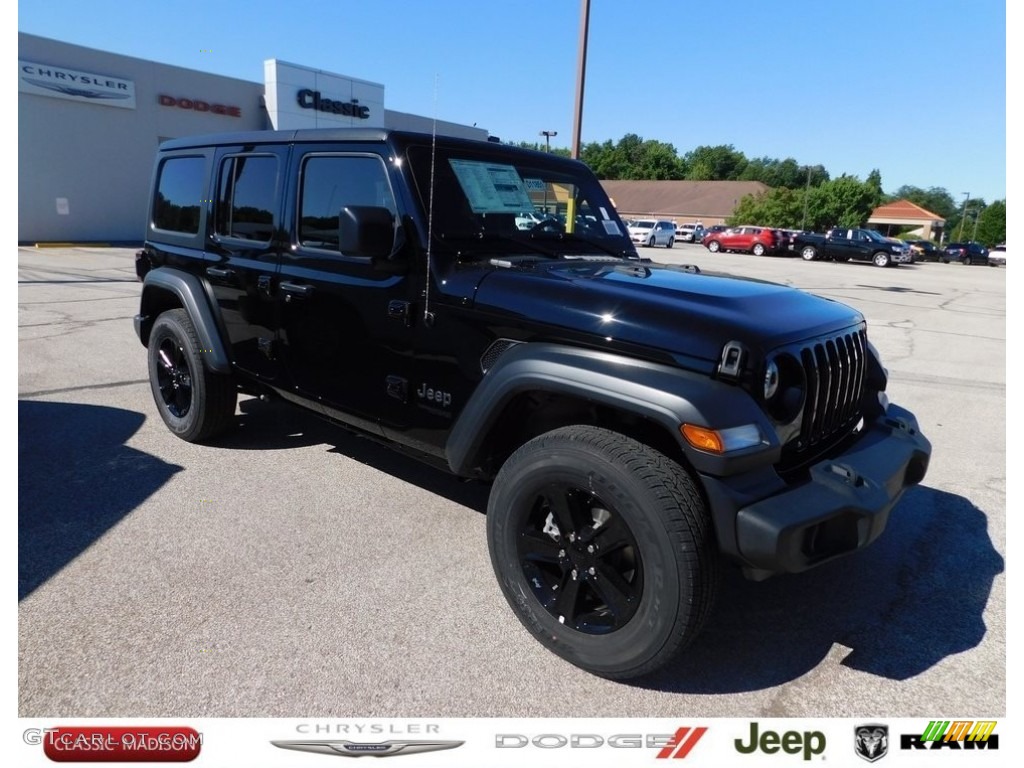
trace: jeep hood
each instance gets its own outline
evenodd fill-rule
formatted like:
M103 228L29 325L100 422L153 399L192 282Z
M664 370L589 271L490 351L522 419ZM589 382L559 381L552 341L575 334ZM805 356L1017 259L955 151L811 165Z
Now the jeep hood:
M726 341L737 340L762 354L778 346L835 332L864 321L862 316L851 307L789 287L750 279L688 272L681 268L633 263L557 263L494 270L479 283L474 306L488 314L515 315L520 322L548 330L597 336L610 345L633 344L660 350L685 363L685 357L717 362Z

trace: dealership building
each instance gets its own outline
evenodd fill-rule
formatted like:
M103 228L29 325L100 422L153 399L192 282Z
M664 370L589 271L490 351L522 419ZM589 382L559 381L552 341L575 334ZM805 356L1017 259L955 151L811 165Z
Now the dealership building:
M141 241L145 236L149 183L156 149L161 141L190 135L257 130L341 127L373 127L431 132L435 119L385 109L385 85L273 59L264 61L264 83L251 82L82 47L19 32L19 121L18 242L65 241ZM487 130L439 120L435 130L443 134L486 140Z

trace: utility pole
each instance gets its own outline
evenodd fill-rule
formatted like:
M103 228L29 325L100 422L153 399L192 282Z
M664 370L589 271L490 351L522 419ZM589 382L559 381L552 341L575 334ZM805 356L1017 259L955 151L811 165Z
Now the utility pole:
M557 136L558 131L553 131L541 130L540 135L544 136L546 141L546 152L550 153L550 138L556 136Z
M588 35L590 4L589 0L582 0L580 33L579 38L577 76L574 124L571 157L578 160L580 155L580 151L582 116Z
M807 165L807 185L806 185L804 202L803 217L801 229L806 231L806 223L808 206L811 175L811 167Z
M980 217L981 210L976 210L974 218L974 225L972 237L972 241L976 241L976 235L977 231L978 221Z
M966 210L967 204L969 200L969 192L964 192L965 198L962 211L960 227L958 236L957 240L962 241L963 230L964 220L966 216Z

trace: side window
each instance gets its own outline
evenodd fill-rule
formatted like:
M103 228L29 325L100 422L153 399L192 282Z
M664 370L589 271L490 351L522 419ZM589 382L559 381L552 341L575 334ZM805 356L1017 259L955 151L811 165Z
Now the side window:
M199 232L201 204L204 193L204 179L205 157L172 157L163 161L159 170L153 213L153 225L158 229L188 234L195 234Z
M346 206L374 206L387 208L394 215L398 212L383 161L377 156L312 156L307 157L302 167L300 187L299 243L307 247L339 251L339 212Z
M236 156L225 158L222 164L218 187L218 195L216 219L216 232L224 236L260 242L269 242L273 236L277 181L277 156L255 156Z

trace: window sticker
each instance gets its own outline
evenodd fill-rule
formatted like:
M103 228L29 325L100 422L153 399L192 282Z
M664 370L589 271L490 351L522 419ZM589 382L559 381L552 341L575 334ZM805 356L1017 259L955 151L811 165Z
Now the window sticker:
M454 159L450 159L449 162L468 201L473 213L516 213L533 209L533 204L527 192L525 184L514 166L494 163Z
M612 220L605 220L601 222L607 235L620 235L621 233L617 223Z
M610 218L608 214L606 209L602 206L598 208L601 214L602 218L602 219L607 220Z
M546 183L540 179L526 178L524 181L526 189L532 191L544 192L546 188Z

